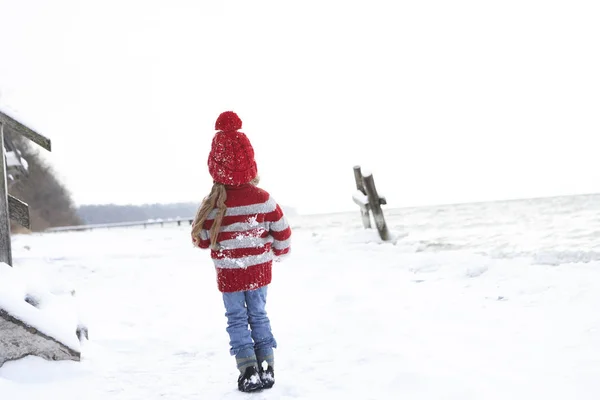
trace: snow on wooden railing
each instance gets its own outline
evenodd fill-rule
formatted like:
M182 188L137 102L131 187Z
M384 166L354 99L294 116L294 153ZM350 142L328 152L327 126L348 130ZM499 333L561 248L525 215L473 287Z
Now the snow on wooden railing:
M24 125L0 110L0 144L0 155L2 167L0 169L0 261L12 266L12 255L10 231L10 220L14 221L26 228L30 228L29 209L27 204L8 194L7 175L7 161L11 161L7 156L5 148L4 128L18 134L32 141L48 151L51 151L51 141L47 138Z
M361 171L361 166L354 166L354 173L356 185L356 190L353 196L353 200L360 208L364 229L371 229L370 211L372 212L374 221L381 239L386 241L390 239L390 234L387 227L381 206L387 204L385 197L379 196L376 189L372 173L369 171Z

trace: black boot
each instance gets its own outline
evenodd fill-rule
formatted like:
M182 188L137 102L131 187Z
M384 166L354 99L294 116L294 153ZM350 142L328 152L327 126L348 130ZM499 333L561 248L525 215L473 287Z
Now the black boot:
M266 370L263 370L261 365L260 368L260 376L262 383L262 387L266 389L272 388L275 382L274 374L274 370L272 366L269 365Z
M263 386L260 376L255 366L250 366L246 368L244 373L239 376L238 381L238 389L243 392L251 392L262 388Z

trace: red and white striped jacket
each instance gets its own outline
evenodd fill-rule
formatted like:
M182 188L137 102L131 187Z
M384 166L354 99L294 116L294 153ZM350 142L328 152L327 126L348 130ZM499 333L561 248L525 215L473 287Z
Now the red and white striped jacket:
M216 267L218 288L222 292L230 292L252 290L271 284L272 272L272 262L274 258L284 256L290 252L291 229L279 205L273 200L268 192L251 184L227 187L227 199L225 203L227 207L217 238L218 250L211 249L211 256ZM209 233L218 209L214 209L209 215L200 234L200 239L193 238L194 245L205 249L210 247Z

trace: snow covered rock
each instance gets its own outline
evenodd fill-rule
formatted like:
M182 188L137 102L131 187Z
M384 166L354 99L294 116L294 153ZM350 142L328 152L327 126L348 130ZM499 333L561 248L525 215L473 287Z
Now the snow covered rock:
M58 296L43 288L32 284L22 272L17 267L13 268L0 262L0 368L5 362L23 358L30 355L49 360L80 360L80 340L87 339L87 328L80 323L74 297L69 295Z

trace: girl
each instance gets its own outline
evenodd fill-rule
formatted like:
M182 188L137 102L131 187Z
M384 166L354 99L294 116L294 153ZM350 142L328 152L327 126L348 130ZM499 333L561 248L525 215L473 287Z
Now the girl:
M270 322L265 309L267 288L271 281L272 261L289 253L291 230L280 207L266 191L257 187L258 180L253 148L245 134L241 132L242 122L234 112L228 111L221 114L216 121L215 128L218 132L214 136L208 160L208 168L214 182L211 192L203 201L192 224L192 239L195 246L205 249L211 248L211 257L216 268L218 289L222 292L228 324L227 329L230 339L230 353L235 356L239 372L238 389L245 392L272 387L274 383L274 357L273 350L277 345L271 330Z

